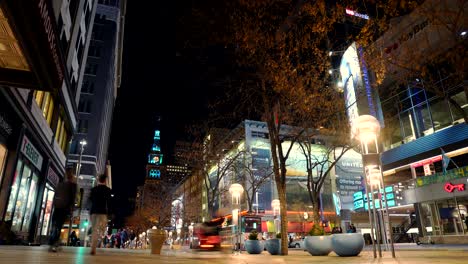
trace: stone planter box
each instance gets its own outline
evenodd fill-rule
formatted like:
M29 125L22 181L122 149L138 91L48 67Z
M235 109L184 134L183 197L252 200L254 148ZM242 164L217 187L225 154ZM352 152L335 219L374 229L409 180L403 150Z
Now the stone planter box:
M306 249L311 255L316 256L327 256L332 250L332 245L331 238L333 236L306 236L305 241L305 247Z
M260 254L263 250L263 246L260 242L259 240L246 240L245 243L245 247L246 251L250 254Z
M340 256L357 256L362 250L364 246L364 239L362 234L358 233L344 233L342 234L334 234L331 240L332 244L332 248L335 253Z
M265 246L268 252L272 255L277 255L281 254L281 239L276 238L272 238L267 240Z
M147 235L149 239L150 243L151 250L151 254L160 254L163 243L165 241L166 237L165 231L160 229L150 229L147 231Z

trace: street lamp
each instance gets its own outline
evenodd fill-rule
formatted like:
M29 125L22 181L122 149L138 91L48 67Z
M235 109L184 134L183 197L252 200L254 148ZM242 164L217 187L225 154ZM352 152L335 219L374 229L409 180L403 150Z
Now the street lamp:
M274 222L275 220L275 229L276 233L279 233L280 229L279 224L280 220L275 217L278 215L280 215L280 200L278 199L274 199L273 201L272 199L271 205L273 212L274 218L275 216Z
M238 229L237 235L238 237L238 243L236 246L236 254L240 254L241 248L241 217L240 213L241 207L241 194L242 194L244 190L243 186L237 183L235 183L231 185L229 189L229 193L231 194L233 207L232 214L233 223Z
M383 175L380 158L380 152L377 137L380 132L380 123L374 116L368 115L361 115L352 122L352 128L353 136L361 142L361 151L363 160L364 174L366 177L365 192L365 196L367 200L369 219L371 226L372 239L373 238L374 230L376 230L377 242L379 253L379 257L382 257L380 242L380 230L382 230L382 236L385 238L388 234L391 245L392 257L395 258L392 230L391 224L388 211L388 205L385 198L385 203L382 202L382 194L381 190L385 188L383 180ZM380 206L385 204L384 217L377 216L376 207L376 199ZM373 243L374 258L377 258L376 254L375 243ZM372 205L370 204L369 189L372 197ZM377 197L374 193L375 188L377 191ZM372 208L373 214L371 215L370 211ZM387 225L385 224L385 220L387 220ZM382 220L380 225L379 219ZM388 227L388 232L385 231ZM386 241L386 239L381 239Z
M87 141L85 139L81 139L79 143L80 145L80 153L77 167L76 168L76 176L79 177L80 175L81 165L82 157L84 149L87 144Z

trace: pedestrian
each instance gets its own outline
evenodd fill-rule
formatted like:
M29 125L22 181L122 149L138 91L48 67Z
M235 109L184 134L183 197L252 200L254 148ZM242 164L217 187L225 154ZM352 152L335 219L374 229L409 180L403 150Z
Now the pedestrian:
M105 230L107 225L107 217L110 211L111 207L111 189L106 186L106 176L107 175L103 174L98 177L98 185L92 188L90 197L91 203L91 210L90 212L91 216L92 230L91 255L95 255L98 240L98 236L101 237L105 234Z
M74 247L77 246L77 240L78 238L75 231L73 231L70 236L71 247L72 246Z
M353 223L351 223L349 231L351 233L356 233L357 232L356 228Z
M54 208L52 220L52 225L51 232L49 240L49 251L56 252L60 245L59 241L62 227L65 221L70 218L75 202L75 198L77 187L75 180L74 169L71 167L67 167L65 175L66 180L59 183L57 187L53 203L54 203Z

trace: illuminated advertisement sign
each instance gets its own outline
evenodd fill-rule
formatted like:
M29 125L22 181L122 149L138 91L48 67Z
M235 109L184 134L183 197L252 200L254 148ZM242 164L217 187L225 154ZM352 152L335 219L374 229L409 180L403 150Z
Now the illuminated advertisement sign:
M349 15L357 17L364 19L369 20L369 16L366 14L362 14L350 9L347 9L345 10L347 15Z
M347 114L351 124L352 125L353 120L357 118L359 114L357 102L356 89L362 86L361 73L358 56L355 43L353 43L345 52L343 55L340 66L340 72L344 89L345 101L347 112Z
M380 122L382 127L384 126L382 114L380 107L380 102L375 89L372 89L371 85L371 81L369 77L366 64L364 60L363 49L357 43L353 43L344 53L340 64L340 72L344 91L346 108L349 121L352 127L353 122L359 115L368 114L377 118Z
M381 200L383 201L382 205L385 206L385 202L387 202L388 207L391 207L396 206L395 197L395 195L393 191L393 186L388 186L383 189L380 189L380 193L382 194ZM366 197L365 196L363 191L360 191L353 194L354 202L354 210L360 209L364 208L364 210L368 210L368 206ZM368 196L370 203L372 209L373 203L375 206L375 208L380 208L381 204L379 199L375 199L375 200L376 201L372 202L373 198L371 194L372 193L368 193ZM385 190L385 196L384 194L383 196L384 192Z

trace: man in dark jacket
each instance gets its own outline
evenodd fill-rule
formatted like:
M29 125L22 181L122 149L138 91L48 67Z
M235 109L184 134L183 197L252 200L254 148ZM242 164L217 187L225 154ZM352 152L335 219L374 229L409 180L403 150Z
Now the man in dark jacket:
M98 177L98 185L92 188L90 197L91 203L91 208L90 215L91 213L92 232L91 253L93 256L96 252L96 248L98 240L98 235L102 238L105 234L107 223L107 218L111 205L111 189L106 186L106 175L104 174Z
M70 216L74 207L77 185L75 182L75 178L74 171L72 167L68 167L66 170L66 181L58 184L54 198L54 210L52 220L52 227L49 242L50 247L49 250L50 251L56 252L59 245L60 232L62 227L64 223Z

